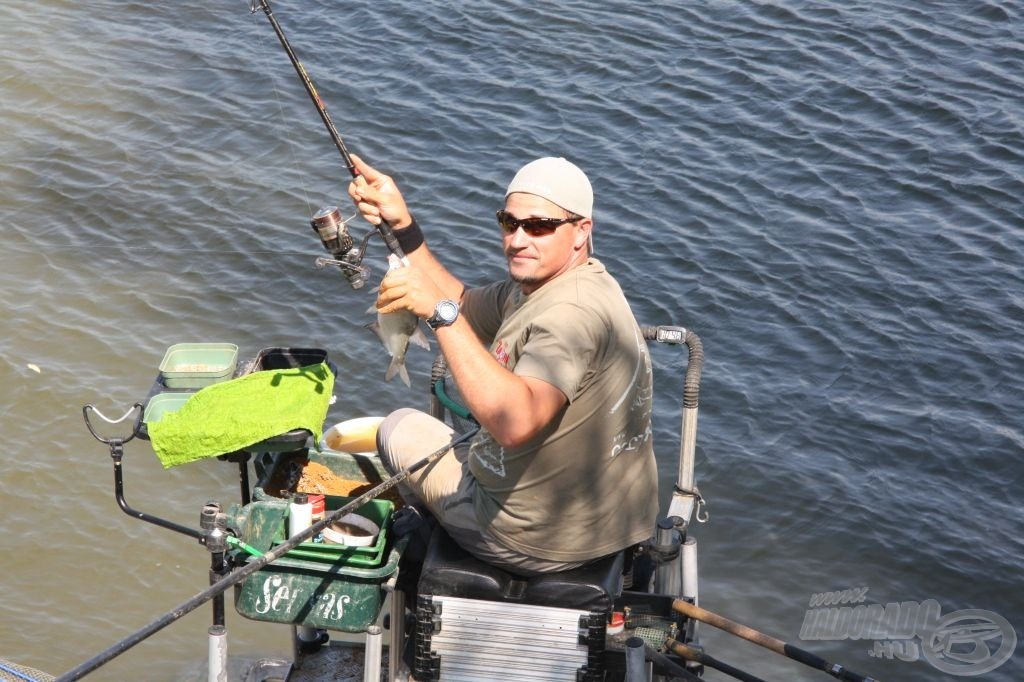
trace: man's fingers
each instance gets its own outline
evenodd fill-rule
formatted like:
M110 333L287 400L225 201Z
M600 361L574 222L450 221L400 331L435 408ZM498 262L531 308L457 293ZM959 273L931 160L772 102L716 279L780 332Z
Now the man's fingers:
M354 165L357 172L362 176L367 177L377 172L356 154L350 154L350 157Z
M378 306L395 301L403 296L407 288L391 274L390 274L382 280L378 293Z
M380 211L378 207L365 201L361 201L357 203L357 209L364 218L373 224L376 224L380 222Z
M350 154L356 169L359 174L355 179L358 183L360 176L365 179L365 182L372 186L381 181L383 177L386 180L386 176L368 164L355 154Z

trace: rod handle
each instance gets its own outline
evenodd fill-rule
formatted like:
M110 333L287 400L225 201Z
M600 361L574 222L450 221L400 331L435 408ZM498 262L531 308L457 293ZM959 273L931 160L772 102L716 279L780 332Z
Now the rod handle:
M389 222L382 218L381 221L377 224L376 228L384 241L387 248L392 253L401 261L403 265L409 265L409 261L399 243L392 227Z

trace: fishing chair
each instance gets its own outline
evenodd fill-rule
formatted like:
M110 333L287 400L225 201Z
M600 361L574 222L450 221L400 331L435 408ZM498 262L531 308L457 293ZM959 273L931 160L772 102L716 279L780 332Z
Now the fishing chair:
M605 645L607 624L614 605L623 592L624 575L632 569L633 550L623 550L572 570L529 577L520 576L479 560L461 547L437 524L430 536L415 591L415 648L412 667L416 680L467 680L500 679L508 681L577 680L584 682L605 680ZM431 374L433 393L431 412L438 419L449 420L456 432L467 432L473 416L446 392L446 366L442 355L436 356ZM529 658L523 658L523 650L531 651Z
M606 626L616 600L621 594L627 552L621 551L572 570L529 577L520 576L475 559L439 526L434 531L423 565L417 589L414 671L417 680L478 679L531 680L604 680ZM524 646L533 652L527 660L523 657Z

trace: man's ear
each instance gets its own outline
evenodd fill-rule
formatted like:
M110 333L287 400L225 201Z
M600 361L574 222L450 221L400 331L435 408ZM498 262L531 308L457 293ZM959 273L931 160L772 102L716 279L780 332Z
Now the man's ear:
M590 239L590 235L593 228L593 220L588 218L580 221L575 224L576 228L576 233L574 243L574 248L578 250L589 250L588 246Z

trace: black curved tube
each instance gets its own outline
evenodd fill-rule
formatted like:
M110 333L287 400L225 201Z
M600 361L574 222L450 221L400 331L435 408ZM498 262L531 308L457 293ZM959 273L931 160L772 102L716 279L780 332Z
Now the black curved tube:
M683 343L688 347L688 357L687 368L684 381L684 394L683 405L684 409L692 409L698 407L699 388L704 358L703 345L697 334L682 327L668 326L646 326L641 328L645 340L675 345Z

